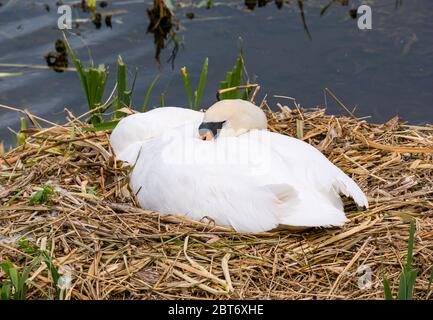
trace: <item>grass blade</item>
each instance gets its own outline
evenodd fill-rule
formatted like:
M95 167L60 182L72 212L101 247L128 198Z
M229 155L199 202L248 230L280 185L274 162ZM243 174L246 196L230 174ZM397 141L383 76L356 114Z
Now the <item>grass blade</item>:
M188 104L191 109L193 107L192 100L191 86L190 82L190 78L186 67L182 67L184 68L181 68L181 74L183 79L186 92L188 100Z
M406 266L409 268L412 263L413 257L414 238L415 228L414 222L412 221L410 225L409 241L408 242L407 259Z
M160 76L159 73L152 82L148 89L144 100L142 106L142 110L140 111L144 112L147 111L147 107L149 99L154 87L158 81Z
M412 300L413 298L413 294L415 286L416 279L418 270L416 268L415 270L411 270L408 275L408 279L407 290L406 294L407 300Z
M120 118L124 115L123 114L116 111L126 106L129 106L129 104L126 92L127 89L126 66L123 61L121 56L119 54L118 58L117 65L117 97L116 102L114 106L114 112L115 110L114 117L116 118Z
M36 259L29 265L30 266L25 267L21 276L19 283L19 289L18 291L20 292L19 297L20 300L24 300L26 297L27 290L27 286L26 282L29 276L30 272L36 265L40 264L40 257Z
M4 281L0 292L0 300L10 300L11 291L11 287L10 287L9 283L5 282Z
M17 134L17 139L18 145L22 145L26 142L27 136L24 132L27 128L26 121L26 119L21 117L20 120L21 126L20 130Z
M121 120L112 120L114 121L109 121L97 124L95 126L91 127L84 127L83 130L89 132L90 132L109 131L114 129L119 122Z
M337 0L332 0L322 8L320 12L320 16L323 16L328 10L336 1Z
M304 29L306 32L310 40L312 40L312 37L308 28L308 26L306 20L304 9L304 6L303 1L299 0L297 1L300 12L303 25Z
M397 299L400 300L407 300L407 276L405 271L404 270L401 274L400 279L398 292Z
M201 74L199 82L198 90L196 92L195 96L194 109L197 110L203 93L206 82L208 70L208 58L206 58L203 65Z
M388 279L384 278L383 282L385 298L387 300L394 300L392 294L390 286Z
M57 285L60 277L60 275L57 270L52 261L52 260L47 251L42 251L41 254L42 259L45 263L46 264L49 271L53 280L54 285L56 289L56 290L58 296L60 291Z
M89 110L97 109L101 104L108 78L108 71L103 64L99 65L98 68L95 68L92 63L90 67L84 68L80 60L76 58L76 57L67 39L65 34L63 34L64 39L67 50L76 69L80 80L81 85L85 94L88 105ZM90 120L93 125L100 123L102 120L102 112L98 109L97 111L93 112Z
M165 105L165 95L163 92L160 96L160 107L164 107Z
M220 90L237 87L244 84L244 62L242 50L241 51L232 70L228 71L226 74L226 79L220 82ZM247 100L248 98L248 89L244 89L241 92L240 89L236 89L221 93L219 96L220 100L229 99L237 99L241 98Z

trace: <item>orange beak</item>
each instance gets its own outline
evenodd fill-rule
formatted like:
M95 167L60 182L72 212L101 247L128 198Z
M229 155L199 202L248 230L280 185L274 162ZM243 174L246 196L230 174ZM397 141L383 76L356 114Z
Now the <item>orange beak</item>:
M211 131L209 130L205 130L207 131L203 134L200 134L199 138L204 141L209 141L213 139L213 135Z

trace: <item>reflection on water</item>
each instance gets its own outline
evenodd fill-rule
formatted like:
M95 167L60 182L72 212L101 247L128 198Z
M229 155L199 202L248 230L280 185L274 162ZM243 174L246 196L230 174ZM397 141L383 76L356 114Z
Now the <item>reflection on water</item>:
M48 66L57 72L63 72L68 66L68 57L67 53L66 46L63 40L59 39L55 42L55 51L51 51L45 55L45 59Z
M177 32L180 28L179 22L173 10L168 8L164 0L153 0L152 6L146 10L149 21L147 32L153 34L154 38L155 52L155 59L158 65L161 66L160 56L162 51L167 45L172 44L171 53L167 61L174 69L174 62L180 47L180 43L177 36ZM112 29L112 13L101 13L98 10L108 7L108 1L99 1L99 8L88 8L86 0L82 0L71 5L76 9L80 9L84 13L89 12L89 19L75 19L73 22L74 29L78 29L81 22L91 21L97 30L101 29L104 20L106 26ZM269 3L274 3L276 8L280 10L285 6L288 7L293 5L291 0L244 0L244 6L249 10L253 11L257 8L263 8ZM236 7L237 2L228 2L226 3L218 2L214 4L210 1L201 1L197 4L193 1L178 1L177 6L181 8L186 7L199 8L205 6L208 10L214 6L223 6L221 5ZM309 30L304 8L304 4L305 0L295 0L294 2L298 8L302 24L308 38L312 41L312 36ZM331 0L324 4L319 4L320 8L320 17L324 16L329 9L336 5L348 7L351 0ZM353 5L348 11L349 16L355 20L357 17L357 5ZM191 20L195 17L194 12L187 12L185 16ZM398 8L403 5L403 0L395 0L395 7ZM50 9L48 4L43 4L49 13ZM52 66L47 58L47 65ZM56 5L63 4L59 0ZM317 1L313 1L314 6Z
M324 106L323 89L328 87L352 110L356 107L356 116L372 115L373 121L385 121L396 114L413 123L433 122L433 21L430 16L433 11L433 1L429 0L363 0L253 1L239 0L209 1L195 0L175 1L170 18L157 17L152 23L149 13L155 6L155 0L109 0L98 2L94 12L81 8L81 1L73 1L73 29L68 36L74 49L85 64L92 60L95 64L104 63L110 70L110 82L106 88L113 88L117 55L121 54L130 71L132 80L137 69L137 77L132 104L139 107L142 103L147 89L158 73L160 78L149 101L149 105L159 105L162 94L166 105L184 106L188 104L180 72L180 67L187 66L192 83L198 83L203 59L209 58L208 79L202 100L205 106L215 102L215 95L219 82L224 79L239 53L239 38L242 37L246 63L251 81L261 85L258 101L266 94L270 104L280 103L289 105L290 101L275 99L273 95L294 96L300 104L307 107ZM0 72L25 73L21 76L0 78L0 103L29 109L33 113L53 121L63 121L65 106L77 114L86 112L86 103L76 74L69 69L63 70L61 65L67 61L55 41L63 37L57 28L57 0L0 0L3 5L0 9ZM359 5L366 2L371 5L373 12L373 31L360 31L357 27L356 10ZM0 109L0 140L10 141L8 126L19 128L18 115ZM341 113L341 108L327 100L328 113ZM97 12L100 16L100 29L96 29L94 21ZM53 68L56 72L43 69L47 64ZM18 68L12 65L27 66Z
M179 48L178 42L176 36L176 31L179 27L177 22L171 9L169 9L163 0L154 0L152 8L147 9L147 13L150 21L146 32L152 33L154 36L154 42L156 50L155 55L156 60L160 65L160 56L161 52L165 47L167 38L170 38L174 45L171 56L168 61L172 63L172 67L174 68L174 61Z

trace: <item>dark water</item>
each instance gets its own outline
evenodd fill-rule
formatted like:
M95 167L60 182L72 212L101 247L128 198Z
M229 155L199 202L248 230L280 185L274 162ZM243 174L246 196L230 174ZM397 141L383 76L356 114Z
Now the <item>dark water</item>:
M330 87L349 108L357 107L356 115L371 116L373 121L384 121L397 114L410 123L433 123L433 0L403 0L349 1L345 7L338 0L322 17L319 12L330 0L304 0L304 13L311 39L304 28L297 0L278 9L273 1L262 7L248 10L243 1L215 1L211 9L192 7L191 3L197 4L202 1L184 1L184 8L176 8L175 13L181 24L176 36L182 44L172 65L168 61L174 44L169 42L160 55L161 67L156 63L153 35L146 32L149 22L146 11L153 1L112 1L100 12L115 12L112 18L112 29L103 25L98 31L92 22L82 23L73 32L79 32L80 37L68 34L71 43L83 60L87 60L89 48L95 63L104 63L110 66L112 80L115 76L115 63L120 53L127 65L133 79L133 73L138 72L133 101L134 106L140 106L148 86L157 73L162 73L150 103L158 106L160 93L164 92L166 105L184 106L187 100L179 69L186 65L192 77L192 87L196 86L204 58L209 56L209 75L202 103L204 107L214 102L219 82L233 65L239 52L241 36L250 79L262 85L259 99L268 93L268 100L275 104L278 100L273 95L293 96L304 107L324 106L323 88ZM45 65L44 55L53 50L55 41L62 36L56 25L58 20L56 1L38 1L0 0L0 63ZM0 104L29 109L34 114L55 121L63 121L63 110L66 106L78 114L86 111L85 99L80 87L77 75L73 72L59 73L47 70L0 67L0 72L24 72L21 76L0 78ZM362 3L369 3L373 12L373 29L360 31L357 27L357 22L348 12ZM0 140L12 141L7 127L18 128L18 114L0 109ZM342 113L337 104L328 99L328 113ZM86 18L90 15L75 8L74 18ZM194 19L189 19L185 14L194 12ZM112 82L107 86L107 95L113 86Z

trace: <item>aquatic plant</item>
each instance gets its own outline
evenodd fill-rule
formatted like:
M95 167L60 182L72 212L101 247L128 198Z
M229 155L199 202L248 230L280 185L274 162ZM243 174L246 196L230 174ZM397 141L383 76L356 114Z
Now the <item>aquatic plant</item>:
M79 76L81 85L85 94L89 109L92 113L90 121L94 126L97 126L104 122L103 119L103 115L112 104L113 106L113 119L120 119L126 114L120 111L123 107L130 108L131 106L131 98L135 82L135 78L130 90L128 87L127 74L127 68L120 54L118 57L116 68L116 82L117 94L115 98L111 100L112 96L103 106L102 101L108 80L109 73L104 64L100 64L96 69L93 65L93 60L89 67L85 68L82 65L81 61L77 59L65 36L65 42L74 65Z
M417 276L418 269L412 269L413 252L414 242L414 237L415 229L414 222L411 222L410 227L409 239L408 243L407 256L407 260L400 275L400 279L397 297L395 298L398 300L413 300L413 293ZM384 292L386 300L394 300L388 279L384 278L383 282L384 288Z
M186 67L182 67L184 68L181 68L181 73L183 80L186 93L188 101L188 105L191 109L192 107L192 98L191 89L190 78Z
M161 93L160 96L160 107L164 107L165 105L165 93Z
M228 71L226 75L226 79L220 82L220 92L218 96L219 100L230 99L237 99L241 98L247 101L249 93L249 88L243 89L237 88L245 82L248 84L249 80L243 81L244 62L243 53L242 49L232 70ZM237 87L233 90L232 88Z
M25 131L27 128L26 119L22 117L20 119L20 123L21 127L19 132L16 134L17 142L18 145L23 145L25 142L27 138Z
M307 24L304 9L304 5L303 0L299 0L297 1L298 7L300 11L301 18L304 29L307 34L308 37L311 41L312 37Z
M206 82L207 78L209 61L207 57L203 64L201 73L199 81L197 88L194 92L194 104L193 102L191 88L191 83L189 74L186 67L181 68L181 73L183 80L188 101L188 104L191 109L193 108L197 110L200 104L201 97L202 97Z
M146 10L150 21L148 27L147 32L154 34L154 43L156 48L155 57L158 64L160 64L160 56L161 52L165 47L165 41L170 38L177 43L174 30L177 24L174 20L173 6L171 1L163 0L154 0L152 8ZM173 52L177 52L177 47L176 45Z
M85 7L91 10L95 10L96 8L96 0L84 0L84 3Z
M58 39L55 43L55 51L51 51L47 53L44 57L46 61L48 67L49 67L55 71L60 73L66 71L64 70L68 68L68 58L66 46L64 41L60 39Z
M147 91L143 102L141 111L143 112L147 111L147 107L150 96L153 91L154 87L158 81L160 76L159 73L154 79L149 87Z
M117 118L123 118L124 113L118 111L124 107L130 108L131 104L131 100L132 90L127 90L127 77L126 66L119 54L117 62L117 78L116 82L117 88L117 93L116 102L114 105L114 112L115 110L114 117Z
M199 106L201 98L203 94L204 89L206 82L208 71L208 62L209 62L208 58L206 58L203 64L201 74L199 81L199 84L197 89L194 93L195 97L194 104L194 109L197 110Z
M81 85L85 94L88 106L92 113L90 121L94 126L102 121L102 115L103 111L101 105L108 79L108 71L102 63L97 68L93 64L93 60L89 67L85 68L79 59L77 59L65 35L63 35L67 49L79 76Z

